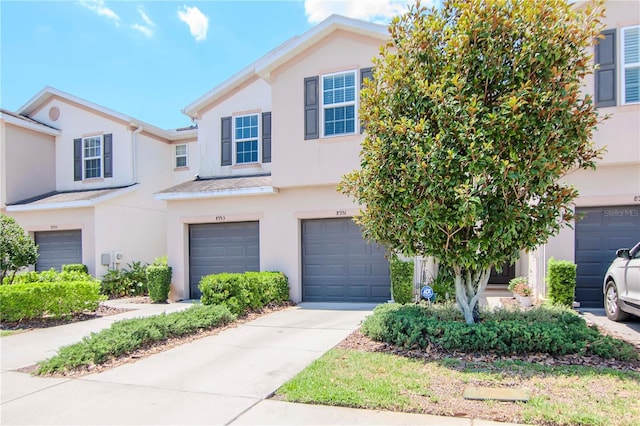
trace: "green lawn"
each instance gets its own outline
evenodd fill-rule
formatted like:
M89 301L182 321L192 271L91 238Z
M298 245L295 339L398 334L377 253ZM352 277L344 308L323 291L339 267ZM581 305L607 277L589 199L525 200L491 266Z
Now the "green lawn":
M279 389L275 397L286 401L444 415L453 415L513 422L549 425L640 425L640 405L637 400L640 393L640 373L612 369L576 366L555 366L517 361L505 361L493 363L472 363L449 359L425 362L386 353L366 352L343 349L333 349ZM528 391L532 397L528 403L518 403L487 401L467 401L461 395L468 386L521 388Z

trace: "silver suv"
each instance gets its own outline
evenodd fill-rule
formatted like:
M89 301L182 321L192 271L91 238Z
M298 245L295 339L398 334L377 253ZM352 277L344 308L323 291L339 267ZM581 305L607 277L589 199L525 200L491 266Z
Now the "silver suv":
M614 321L620 321L628 318L629 314L640 316L640 242L631 249L620 249L616 251L616 257L612 262L605 275L603 289L605 310L608 318Z

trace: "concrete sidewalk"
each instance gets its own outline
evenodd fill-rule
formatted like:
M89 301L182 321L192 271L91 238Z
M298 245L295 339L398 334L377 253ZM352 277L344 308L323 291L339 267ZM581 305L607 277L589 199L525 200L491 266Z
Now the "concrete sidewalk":
M374 305L330 304L308 304L304 303L178 347L101 373L73 379L41 378L14 371L52 355L59 335L59 346L77 341L85 334L108 326L111 322L96 320L29 332L2 338L1 409L0 420L2 424L287 424L401 424L444 425L506 425L466 418L452 418L288 403L266 399L284 383L351 333L372 310ZM114 320L157 313L160 306L171 311L188 307L188 303L164 305L144 305L139 310L118 315Z

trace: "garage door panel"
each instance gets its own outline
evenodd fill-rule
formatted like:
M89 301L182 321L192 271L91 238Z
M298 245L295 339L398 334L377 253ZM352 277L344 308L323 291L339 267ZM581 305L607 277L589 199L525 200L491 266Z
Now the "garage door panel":
M389 267L388 262L384 256L384 250L369 244L363 239L360 228L348 217L338 219L314 219L302 221L302 276L303 300L310 301L384 302L390 298Z
M190 297L199 298L201 294L198 285L202 276L227 272L232 273L240 273L248 271L259 271L259 222L241 222L234 223L195 224L189 226L189 234L190 256L189 260L190 270Z
M35 266L36 271L43 271L53 268L60 271L62 266L66 264L82 263L82 237L81 230L67 230L63 231L49 231L37 232L33 235L38 248L39 256Z
M614 206L612 207L578 208L577 213L585 216L576 222L575 233L575 260L577 265L576 298L584 307L603 307L602 282L610 262L614 259L616 250L625 247L633 247L640 239L640 206Z

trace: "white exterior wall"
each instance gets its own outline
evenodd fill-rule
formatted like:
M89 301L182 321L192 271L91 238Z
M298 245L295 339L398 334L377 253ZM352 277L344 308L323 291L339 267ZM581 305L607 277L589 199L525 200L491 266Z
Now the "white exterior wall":
M259 147L259 163L242 165L221 166L221 117L245 115L255 113L259 114L259 120L261 120L261 112L271 112L271 87L264 81L256 78L239 90L234 91L212 107L202 112L202 116L198 122L198 138L200 150L200 162L199 173L200 177L227 176L267 173L271 171L271 163L260 164L262 151ZM235 154L233 158L235 164Z
M33 237L35 232L44 231L81 230L82 236L82 259L84 264L88 267L89 273L95 276L96 272L96 263L99 263L99 259L94 259L96 236L96 232L94 222L94 209L90 207L88 208L66 209L43 211L21 212L11 212L10 216L16 219L20 226Z
M55 137L3 122L0 144L0 208L4 208L5 204L20 201L47 192L55 190Z
M61 135L57 137L56 150L56 190L63 191L122 186L133 183L132 151L132 132L126 122L98 113L78 105L74 105L59 99L54 98L44 104L38 111L31 115L34 119L61 130ZM91 179L80 181L74 181L73 164L74 157L73 148L73 139L101 134L113 134L113 178ZM49 110L53 107L58 107L60 111L59 117L55 122L49 118Z
M290 288L290 298L297 303L302 300L301 275L301 219L307 219L352 216L357 214L358 209L350 200L336 191L334 186L285 189L274 195L235 197L182 201L168 201L169 207L167 224L168 234L169 265L173 267L171 299L176 300L187 299L189 295L189 278L188 225L196 223L259 221L260 237L260 270L265 271L281 271L288 276Z
M295 60L283 65L272 73L273 106L272 131L273 144L272 177L274 186L281 188L299 186L337 184L343 175L359 167L359 159L360 145L364 137L360 134L323 138L321 129L320 139L304 140L304 78L342 71L357 70L357 88L359 89L360 69L373 66L371 60L377 53L381 44L380 40L347 33L343 31L337 31L312 47L313 51L301 55ZM356 132L361 127L357 121ZM320 113L320 127L322 127L322 117ZM360 104L356 103L356 110Z

